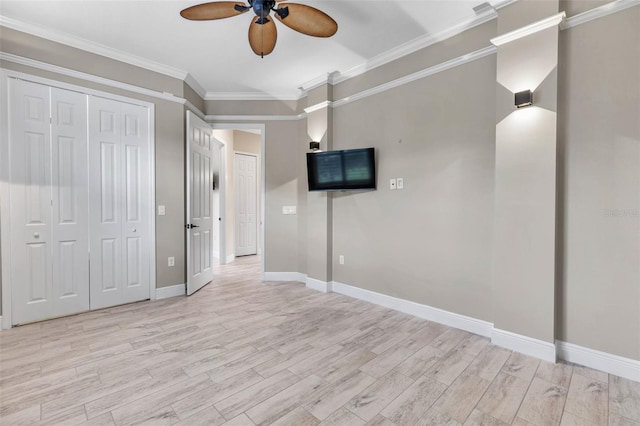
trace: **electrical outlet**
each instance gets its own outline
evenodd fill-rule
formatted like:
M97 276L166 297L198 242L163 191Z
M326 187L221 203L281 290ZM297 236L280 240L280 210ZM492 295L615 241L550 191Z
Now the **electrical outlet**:
M175 257L168 257L168 266L171 267L175 266Z
M339 263L340 265L344 265L344 255L339 255Z
M166 210L164 205L159 205L158 208L158 215L162 216L166 214Z
M398 190L403 189L404 185L403 178L396 178L396 185Z
M390 181L389 186L390 190L396 190L396 179L390 179Z

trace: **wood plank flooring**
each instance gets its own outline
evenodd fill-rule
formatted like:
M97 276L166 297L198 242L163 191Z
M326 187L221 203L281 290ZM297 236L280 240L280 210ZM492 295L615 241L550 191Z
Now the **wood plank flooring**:
M488 339L337 294L324 294L305 288L301 283L259 282L259 259L249 256L217 269L214 281L191 297L179 297L153 302L144 302L38 323L0 332L0 424L5 425L170 425L362 425L397 426L406 425L640 425L640 383L566 363L551 364L491 345Z

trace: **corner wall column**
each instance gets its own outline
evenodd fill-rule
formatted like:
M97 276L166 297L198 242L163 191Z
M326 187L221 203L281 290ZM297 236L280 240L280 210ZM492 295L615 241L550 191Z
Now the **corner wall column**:
M333 234L332 217L332 194L328 192L308 192L307 197L307 273L306 286L318 290L326 292L331 292L333 247L332 238ZM332 87L328 83L310 91L308 95L309 107L304 110L307 114L307 130L311 141L320 142L320 150L325 151L332 149Z
M493 273L492 277L494 330L492 343L552 362L556 361L555 338L555 258L556 216L556 155L558 27L565 14L558 12L558 0L540 2L523 0L501 10L498 19L499 36L490 41L497 46L496 147ZM514 105L514 94L525 90L533 91L533 105L517 109Z

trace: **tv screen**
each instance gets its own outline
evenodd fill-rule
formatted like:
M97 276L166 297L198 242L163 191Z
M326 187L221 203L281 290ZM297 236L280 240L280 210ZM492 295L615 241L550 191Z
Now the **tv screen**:
M307 162L309 191L338 191L353 190L376 189L374 148L367 148L363 149L352 149L348 150L307 153Z

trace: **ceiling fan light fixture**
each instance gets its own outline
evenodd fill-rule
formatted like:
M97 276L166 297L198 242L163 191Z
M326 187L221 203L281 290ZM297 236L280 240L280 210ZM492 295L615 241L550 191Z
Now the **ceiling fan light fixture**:
M257 17L256 21L252 19L249 30L249 43L255 54L262 57L271 53L275 47L277 39L277 30L274 24L274 19L269 19L272 9L274 12L273 16L283 24L294 30L307 35L318 37L330 37L337 32L338 25L330 16L319 10L307 5L294 3L287 3L276 8L276 3L282 2L274 0L248 0L249 5L242 3L230 1L214 1L193 6L183 10L179 13L183 18L196 21L223 19L244 13L252 9Z

